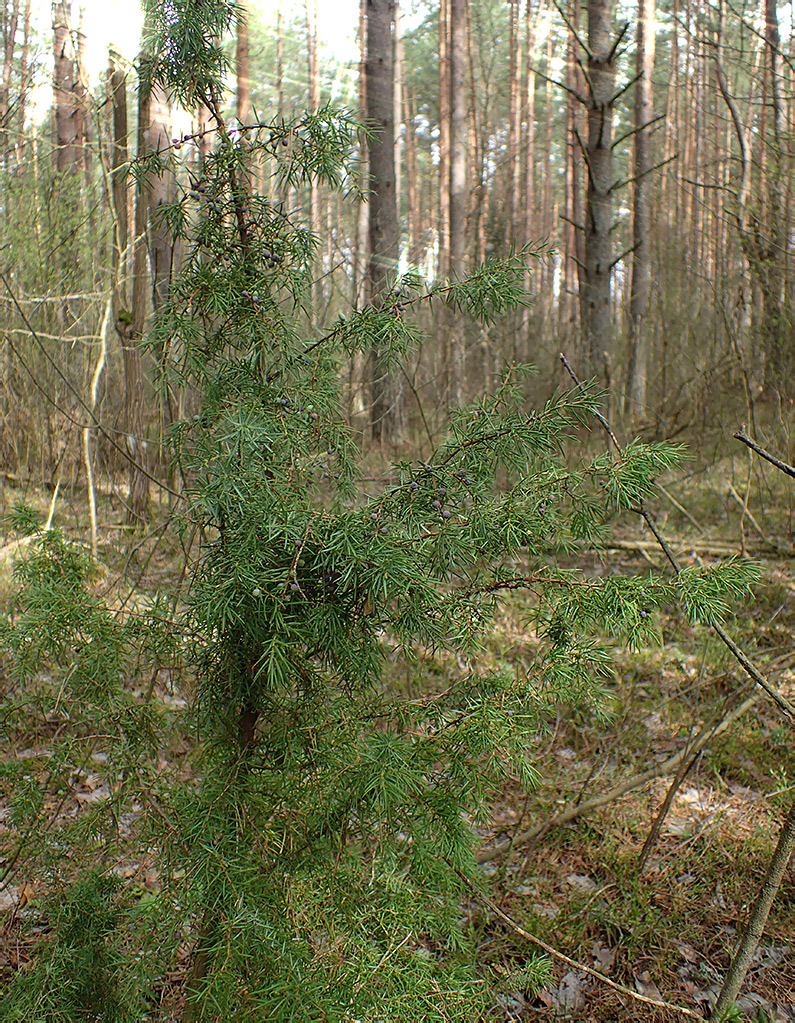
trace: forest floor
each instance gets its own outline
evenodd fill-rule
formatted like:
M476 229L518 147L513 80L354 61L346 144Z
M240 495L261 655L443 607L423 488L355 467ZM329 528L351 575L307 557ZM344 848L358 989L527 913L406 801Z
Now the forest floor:
M599 713L562 710L536 738L538 785L529 793L508 785L494 808L491 827L481 827L483 871L491 881L492 907L473 897L466 910L480 946L479 961L495 992L495 1020L664 1021L683 1018L679 1013L635 1001L591 976L584 966L647 998L674 1002L707 1015L721 985L733 948L764 877L783 814L795 791L795 748L790 727L770 700L761 697L732 719L733 711L755 694L743 672L714 635L673 612L662 620L662 646L638 653L617 648ZM795 583L792 553L792 485L770 470L724 459L668 483L670 498L657 501L658 526L687 564L744 554L759 560L763 573L754 595L726 625L734 639L790 700L795 699ZM742 992L741 1009L759 1023L795 1022L795 867L790 865ZM140 576L148 588L172 582L177 555L158 540L158 532L131 538L122 527L106 527L101 536L110 585L117 578L132 586ZM647 573L651 565L665 571L664 558L648 532L625 521L601 554L580 566L585 574ZM35 904L35 879L0 886L0 977L24 967L31 954L16 925ZM510 666L533 654L519 598L500 621L485 659ZM108 792L100 767L80 775L53 812L75 817ZM537 936L581 965L552 961L552 978L541 991L527 988L522 970L538 951L520 931ZM641 871L638 860L654 821L676 777L680 759L686 767ZM122 869L144 886L157 886L156 873L144 854L130 857ZM705 722L730 721L694 755L683 755ZM22 735L12 756L46 760L46 743ZM85 509L76 498L63 524L84 537ZM163 769L178 769L184 749L163 750ZM428 658L428 671L438 679L448 666ZM165 680L155 688L160 700L173 699ZM657 776L633 787L633 777L652 770ZM496 845L508 842L511 848L497 856ZM107 522L120 516L106 505ZM13 505L14 493L5 493L6 509ZM44 509L50 496L37 496Z

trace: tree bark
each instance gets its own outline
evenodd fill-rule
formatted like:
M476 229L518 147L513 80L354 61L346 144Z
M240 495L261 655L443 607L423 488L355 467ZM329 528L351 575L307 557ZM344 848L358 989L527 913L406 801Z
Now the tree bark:
M13 0L11 11L6 27L4 53L2 73L2 81L0 85L0 150L4 155L8 145L8 125L10 102L10 85L19 16L19 0ZM26 15L29 24L29 8Z
M639 0L638 9L636 72L634 123L634 162L633 253L630 304L630 344L627 389L627 410L635 424L645 412L646 400L648 345L646 320L649 308L651 288L650 239L650 200L651 140L653 108L652 78L654 70L656 10L654 0Z
M309 108L312 113L316 113L320 106L320 82L318 57L317 0L306 0L307 56L308 88ZM310 215L310 227L313 237L319 240L321 236L320 193L318 180L313 176L309 183ZM311 313L313 320L317 319L322 298L319 280L322 274L322 264L318 257L319 249L315 248L314 265L312 269L311 302Z
M468 109L466 17L466 0L449 0L449 23L450 31L449 54L450 82L450 180L449 190L450 208L450 222L449 271L452 278L462 277L466 272L466 230L468 195L467 184L467 131ZM460 323L453 318L448 332L446 358L448 403L452 408L461 405L465 353L460 338Z
M241 124L247 124L250 114L250 61L249 38L249 16L245 0L239 0L240 6L237 19L236 54L237 86L237 118Z
M450 0L440 0L439 15L439 159L438 164L439 186L438 198L439 202L439 212L438 275L444 279L449 273L450 231L450 75L449 20Z
M128 187L127 168L129 158L126 78L118 55L111 52L108 79L108 90L113 116L113 136L111 150L111 183L114 218L114 245L112 258L113 296L113 320L121 343L124 372L124 424L126 447L130 457L127 520L131 523L142 521L146 515L149 497L149 479L141 470L147 466L143 421L145 399L140 349L138 343L144 328L145 306L140 297L145 286L139 277L145 277L145 237L136 238L133 288L138 292L138 301L129 309L126 267L128 261L129 241Z
M53 44L54 48L54 69L53 80L55 131L54 146L55 168L60 174L67 171L75 173L83 167L83 150L85 138L85 117L79 101L79 84L74 50L71 35L71 3L66 0L55 0L52 5Z
M394 77L392 32L395 4L390 0L367 0L367 35L366 96L368 120L376 132L369 142L370 197L369 210L369 300L378 307L382 302L384 291L396 271L399 252L399 240L395 185L394 108ZM403 403L396 376L388 372L383 350L375 345L370 354L370 372L371 394L370 423L373 440L379 443L385 439L391 439L403 426Z
M16 144L16 155L18 167L22 165L23 147L23 140L25 136L25 124L27 91L29 83L29 76L30 68L29 61L31 18L31 0L25 0L23 38L20 67L19 127L19 132Z
M160 220L157 210L171 201L173 178L169 170L165 170L161 173L147 176L144 189L144 197L148 208L147 219L150 261L152 278L152 300L155 311L159 309L167 299L173 267L173 244L167 229ZM172 134L172 114L169 99L161 89L155 87L146 98L146 116L138 124L144 128L143 138L139 137L139 156L169 150ZM139 111L139 117L143 117L144 111Z
M611 306L612 248L611 232L613 171L612 150L616 43L613 37L611 0L588 0L588 104L588 137L585 154L588 183L586 193L585 228L585 267L581 300L582 327L586 345L588 375L605 377L612 346L613 325Z

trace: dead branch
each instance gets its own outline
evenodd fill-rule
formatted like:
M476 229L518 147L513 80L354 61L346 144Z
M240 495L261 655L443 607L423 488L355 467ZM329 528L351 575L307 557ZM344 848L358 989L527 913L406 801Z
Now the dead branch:
M731 963L711 1018L716 1021L720 1021L734 1001L744 981L763 933L772 905L795 847L795 803L793 803L782 827L776 849L771 860L766 877L757 896L742 939Z
M790 477L795 478L795 467L792 466L780 460L768 452L745 434L744 427L737 431L733 436L754 451L771 464Z
M613 802L628 792L639 788L658 777L665 776L677 771L683 762L702 750L709 741L725 731L761 698L755 693L719 721L704 727L697 737L664 762L626 779L608 791L579 804L573 804L547 820L510 840L506 840L481 850L476 857L478 863L491 862L513 849L528 845L549 829L569 822Z
M677 1012L686 1017L700 1020L704 1017L699 1013L681 1006L658 999L650 998L612 980L602 973L564 954L534 935L525 930L495 903L476 888L468 878L458 868L452 867L476 899L502 920L516 933L542 949L549 955L582 972L583 972L616 991L636 1001Z

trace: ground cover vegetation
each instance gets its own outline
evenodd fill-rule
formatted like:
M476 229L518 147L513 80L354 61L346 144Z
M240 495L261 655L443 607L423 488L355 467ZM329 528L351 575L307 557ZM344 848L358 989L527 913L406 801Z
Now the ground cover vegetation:
M348 414L347 369L376 351L390 369L422 349L428 324L457 318L491 332L522 317L533 276L544 272L544 245L494 255L468 275L437 279L395 270L369 302L338 318L319 312L314 278L321 238L288 199L316 182L356 209L365 131L358 117L330 106L240 129L224 106L235 4L174 2L148 6L148 46L139 70L142 93L204 110L201 129L165 142L132 166L139 190L170 176L172 191L152 222L180 253L179 269L158 299L144 343L168 412L168 460L155 528L96 555L56 511L58 487L42 509L18 498L7 514L17 560L2 625L3 732L14 753L2 767L5 908L1 1020L441 1020L516 1019L566 1010L576 1018L674 1018L660 991L693 1008L714 1005L739 927L737 905L750 904L763 880L795 766L782 706L757 695L708 627L729 625L745 649L779 674L791 666L792 583L784 562L760 582L757 562L731 555L734 529L704 541L708 486L678 496L669 525L680 546L701 554L675 571L638 537L635 525L665 474L689 472L685 448L667 442L612 444L599 425L604 392L572 382L533 406L527 395L540 389L529 368L511 361L444 426L407 436L394 457L367 450ZM753 970L766 995L750 1008L772 1014L791 1000L785 973L792 922L791 896L784 892ZM739 511L768 551L787 500L780 479L754 467ZM616 980L652 1002L638 1006L601 1000L576 962L564 974L526 935L566 949ZM688 768L691 781L647 849L650 819ZM103 436L109 461L131 455L137 473L156 469L111 432ZM647 772L644 798L595 799ZM748 518L752 483L777 510L770 519ZM267 191L258 187L265 166L274 178Z

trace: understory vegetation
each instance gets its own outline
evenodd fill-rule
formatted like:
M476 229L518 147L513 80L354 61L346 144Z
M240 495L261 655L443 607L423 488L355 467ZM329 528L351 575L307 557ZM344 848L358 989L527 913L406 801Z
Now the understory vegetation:
M3 1021L151 1020L396 1021L505 1020L566 1013L576 1019L667 1019L713 1006L749 908L763 883L795 775L791 727L793 586L783 545L786 477L752 462L739 511L709 505L727 466L703 470L698 449L663 441L617 443L603 430L600 392L574 381L530 407L531 368L511 364L488 393L452 413L444 436L408 435L393 460L363 448L347 419L339 385L351 357L396 362L423 342L416 309L488 323L521 308L541 255L530 249L488 262L467 276L431 285L412 272L392 277L371 303L331 324L312 325L310 231L253 188L259 163L273 164L285 189L312 179L351 190L357 121L331 109L243 133L228 128L221 102L227 67L222 46L235 5L175 2L149 9L155 34L142 81L209 111L213 144L198 172L158 215L182 248L182 265L144 343L163 372L158 386L191 395L168 429L171 473L148 525L119 531L111 477L98 481L98 558L85 546L85 510L73 494L79 526L58 494L7 492L2 658L2 796ZM749 975L757 1019L785 1018L794 910L790 878L783 885ZM720 639L725 628L764 674L776 697L755 684ZM171 148L135 165L138 178L157 174L172 156ZM645 851L653 820L675 778L679 792ZM580 964L622 985L611 991ZM751 510L757 495L775 514Z

